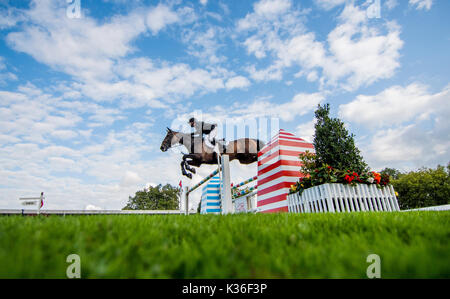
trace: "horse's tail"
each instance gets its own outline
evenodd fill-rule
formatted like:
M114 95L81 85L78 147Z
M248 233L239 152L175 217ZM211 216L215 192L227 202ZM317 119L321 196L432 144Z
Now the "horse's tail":
M262 141L258 139L256 140L257 144L257 151L259 152L265 145L266 144Z

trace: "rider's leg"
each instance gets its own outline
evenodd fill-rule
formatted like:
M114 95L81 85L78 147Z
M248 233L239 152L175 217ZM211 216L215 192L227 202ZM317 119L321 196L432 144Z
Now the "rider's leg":
M204 140L206 146L212 149L213 147L214 149L214 144L213 146L210 140L209 136L206 136Z
M217 128L214 128L205 138L205 144L210 148L214 148L213 142L215 141L215 138L217 134Z
M213 148L214 152L216 152L219 156L220 154L220 152L218 147L218 143L214 141L217 135L217 128L214 128L205 139L205 142L209 147ZM214 142L214 146L213 144Z

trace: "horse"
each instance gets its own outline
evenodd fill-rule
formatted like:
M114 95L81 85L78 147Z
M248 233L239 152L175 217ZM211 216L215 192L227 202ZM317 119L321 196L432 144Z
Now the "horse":
M191 179L192 179L192 173L196 174L196 170L189 166L199 167L203 164L218 164L218 157L214 150L205 145L203 136L194 137L190 134L174 131L167 127L167 133L162 143L160 148L162 152L165 152L174 145L179 144L185 147L190 154L184 154L181 164L181 170L183 175ZM230 161L237 159L242 164L250 164L257 161L259 150L266 144L258 139L246 138L243 138L231 141L226 147L222 142L218 141L220 155L228 155ZM186 172L187 169L191 173Z

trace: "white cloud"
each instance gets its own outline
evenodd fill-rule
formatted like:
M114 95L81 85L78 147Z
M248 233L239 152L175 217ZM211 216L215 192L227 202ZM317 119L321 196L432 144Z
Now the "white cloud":
M56 130L50 133L52 136L62 140L65 140L72 139L78 136L78 133L74 131L70 130Z
M304 123L301 124L296 127L296 132L299 137L309 142L312 142L314 138L315 130L315 121L313 118L311 121Z
M200 59L200 61L205 63L209 65L211 64L215 64L226 61L226 57L222 55L217 54L218 50L222 47L220 41L224 35L225 30L219 27L213 26L208 26L205 32L201 32L200 30L196 29L186 29L183 38L183 42L186 44L188 53Z
M262 0L254 4L254 10L256 14L261 16L268 17L270 18L271 16L278 15L287 11L291 8L291 1L289 0Z
M433 0L409 0L409 5L414 6L418 10L430 10L433 2Z
M9 28L14 26L19 22L23 20L23 16L21 14L19 10L9 8L7 9L0 10L0 29L4 29Z
M339 113L343 118L352 123L363 125L373 134L371 138L363 142L362 148L369 164L379 169L386 167L395 167L403 169L412 169L424 166L435 167L437 163L444 164L449 163L450 151L450 143L449 139L450 123L448 116L450 112L449 104L450 98L450 84L441 91L436 93L431 93L425 85L414 83L405 87L395 86L389 88L376 95L371 96L361 95L349 103L340 106Z
M348 0L315 0L315 3L320 7L326 10L329 10L341 5L345 4L345 3L350 1Z
M254 54L256 58L264 58L266 55L266 50L264 46L263 42L260 38L255 36L252 36L245 40L244 44L246 47L248 55L249 54Z
M244 88L250 86L250 81L246 78L242 76L236 76L227 80L226 84L225 84L227 89L242 88Z
M51 96L31 85L21 87L17 92L0 92L0 175L3 179L2 184L6 186L0 193L0 207L20 208L15 199L26 194L32 194L44 191L46 195L45 209L80 209L90 204L118 210L124 206L129 196L143 187L144 182L161 180L160 174L164 173L166 181L175 185L179 179L179 162L176 156L156 156L152 154L152 159L143 157L149 153L156 153L161 137L150 133L151 123L136 122L115 130L110 127L100 129L79 129L88 126L90 115L108 115L110 109L96 104L67 101L60 97ZM65 145L59 145L58 140L63 140Z
M205 6L208 2L208 0L200 0L200 3Z
M251 78L257 81L269 81L274 80L279 81L281 80L283 76L281 68L277 65L273 65L267 68L263 69L257 70L254 65L252 65L248 67L247 66L246 71L250 74Z
M239 102L234 103L232 106L224 107L214 107L215 110L210 113L220 115L220 119L233 119L237 122L247 119L251 119L259 117L268 116L280 118L282 120L287 122L292 121L298 116L304 115L310 112L321 102L326 98L323 93L313 93L309 94L305 93L300 93L291 98L293 100L282 103L269 101L269 99L260 98L244 106Z
M316 35L312 32L308 32L304 27L302 18L305 12L292 9L277 16L274 21L262 17L256 12L249 14L238 22L237 29L239 33L255 32L247 37L243 43L249 53L260 59L265 58L270 53L273 59L272 65L258 70L255 64L246 68L252 78L258 81L281 80L283 76L283 70L295 66L301 67L298 73L305 75L309 81L318 81L322 87L339 85L346 90L354 90L362 86L369 85L378 80L391 77L399 66L399 52L403 45L400 35L399 26L394 22L385 22L381 27L370 23L365 11L348 2L338 18L338 25L328 35L326 42L318 41Z
M84 80L106 78L114 78L113 68L116 60L130 54L135 50L131 43L140 35L149 30L155 35L167 26L181 21L181 15L184 23L188 21L190 12L189 8L176 11L165 5L159 4L155 7L135 9L126 15L118 15L111 17L108 21L101 23L90 17L84 17L80 19L72 19L65 17L65 4L58 1L34 1L30 10L24 10L23 14L25 21L22 30L9 33L6 38L10 46L16 50L29 54L38 61L63 71L73 76Z
M388 126L394 124L400 124L410 120L418 116L425 118L433 111L445 104L445 98L441 93L432 95L427 91L427 86L417 83L413 83L405 87L399 86L393 86L376 95L371 96L365 95L359 95L352 101L339 107L339 112L340 116L349 121L370 127L377 127Z
M120 185L123 187L135 186L135 185L143 182L143 179L136 173L132 171L127 170L123 176L121 180Z
M16 75L12 73L7 70L7 66L4 58L0 56L0 85L5 83L8 81L14 81L18 79Z
M447 122L446 124L436 124L433 130L426 129L423 123L418 123L409 125L405 125L380 131L375 134L368 145L363 148L366 158L370 165L378 169L389 167L398 168L404 170L409 170L416 169L423 166L434 167L438 164L446 166L449 161L450 148L449 133L450 127Z
M196 16L191 7L182 7L175 10L163 4L152 7L135 9L126 15L116 15L102 23L88 16L81 19L71 19L64 16L65 6L57 1L34 2L30 10L23 10L26 21L21 28L7 35L8 44L17 51L25 52L37 60L72 76L74 80L70 86L64 86L66 97L79 98L83 96L99 101L120 101L123 108L147 106L153 108L167 108L167 103L173 103L196 93L214 92L225 87L224 82L236 74L219 67L205 69L193 68L183 63L170 63L159 60L154 61L149 58L129 58L129 54L134 52L133 41L139 36L149 31L154 34L174 23L186 24L195 20ZM202 36L191 35L193 43L197 48L191 48L190 54L209 57L209 63L217 63L224 60L223 56L215 55L219 46L215 40L219 28L207 30ZM118 118L109 118L112 122ZM94 121L99 116L90 118ZM94 126L99 124L94 122Z
M16 92L0 91L0 134L6 134L12 138L19 138L24 141L28 141L45 144L58 140L71 140L81 135L84 139L92 134L92 131L85 129L78 130L80 125L91 126L93 125L102 126L110 125L116 121L123 118L121 110L104 107L94 103L75 101L68 101L60 96L51 95L43 91L32 85L29 84L24 86L20 86Z
M165 27L171 24L175 23L179 21L178 15L174 12L167 6L160 3L149 11L146 18L146 23L148 27L149 27L153 34L156 34Z
M385 5L389 11L390 10L391 10L397 6L398 4L397 0L388 0L386 2L385 0Z
M117 16L102 25L92 18L86 17L79 19L72 19L65 17L65 3L54 1L37 1L32 3L31 10L23 10L26 21L21 30L9 33L6 38L9 45L14 49L28 54L38 61L65 72L75 77L87 80L97 78L109 78L113 76L111 69L114 63L114 59L120 58L133 51L130 43L140 34L147 30L142 14L138 12L133 12L126 16Z

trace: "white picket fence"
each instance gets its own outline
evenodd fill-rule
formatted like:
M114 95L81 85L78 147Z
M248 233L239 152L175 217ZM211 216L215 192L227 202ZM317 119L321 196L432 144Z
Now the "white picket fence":
M297 193L291 194L287 196L288 208L289 212L300 213L338 212L371 211L400 211L393 187L390 185L380 189L373 185L359 184L352 186L341 184L324 184L304 190L302 194Z
M234 213L243 213L256 212L257 210L257 198L256 200L257 192L255 191L240 197L233 199L234 211Z

